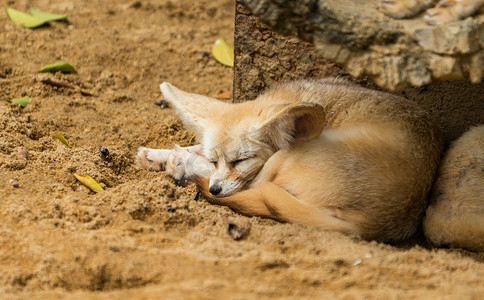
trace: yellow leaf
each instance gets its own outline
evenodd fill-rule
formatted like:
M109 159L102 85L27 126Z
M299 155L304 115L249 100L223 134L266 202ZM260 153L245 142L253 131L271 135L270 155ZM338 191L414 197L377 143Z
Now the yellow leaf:
M75 173L73 174L77 179L77 180L81 182L84 185L93 191L97 193L102 192L104 192L103 188L91 177L87 175L79 175Z
M60 71L64 73L77 73L76 69L71 65L65 62L61 61L58 62L49 64L41 68L37 71L38 73L47 72L55 72Z
M215 41L215 42L212 47L212 53L216 60L220 63L227 66L232 67L233 67L234 61L234 48L227 44L227 43L224 38L220 38Z
M37 18L42 19L46 22L55 21L59 21L67 19L68 15L63 15L50 13L41 11L37 9L31 8L30 7L30 11L31 15Z
M11 103L15 103L19 105L24 108L29 104L30 104L29 99L30 99L29 96L23 96L25 97L14 99L8 100L4 100Z
M39 27L47 23L47 21L41 18L36 17L25 13L14 9L9 7L6 7L7 13L11 20L16 24L22 26L26 28L34 28Z
M58 133L54 136L55 137L53 138L58 140L67 146L71 148L74 146L69 145L69 144L62 134Z

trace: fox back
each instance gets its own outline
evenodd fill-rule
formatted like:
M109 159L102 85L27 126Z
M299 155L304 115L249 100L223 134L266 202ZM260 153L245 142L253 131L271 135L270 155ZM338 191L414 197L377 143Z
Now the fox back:
M319 188L311 192L321 197L309 196L305 199L313 198L311 205L320 206L323 198L325 206L333 206L364 213L360 223L361 235L366 238L390 241L402 240L412 235L418 227L427 203L427 196L432 185L441 156L442 140L440 131L429 115L415 104L403 98L387 93L366 89L341 79L328 79L319 81L302 81L278 85L260 97L265 101L281 99L322 104L326 117L321 135L312 141L293 145L287 154L301 156L288 172L295 172L308 175L298 184L306 189L309 184ZM291 176L301 179L305 176Z

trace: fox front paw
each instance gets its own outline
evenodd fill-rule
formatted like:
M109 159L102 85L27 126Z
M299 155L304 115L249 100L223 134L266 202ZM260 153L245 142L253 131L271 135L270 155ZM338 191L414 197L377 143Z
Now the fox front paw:
M208 178L214 168L213 164L209 162L206 158L199 154L201 147L199 146L195 146L183 148L177 145L169 154L166 165L166 171L174 180L183 185L197 177L201 177Z
M171 176L175 180L177 184L184 186L187 183L188 179L187 180L188 175L186 171L187 155L188 151L176 145L175 149L171 150L167 160L166 166L166 170L167 174Z
M165 170L168 158L171 150L161 149L153 149L141 147L138 150L135 160L136 165L141 169L152 171L160 171Z

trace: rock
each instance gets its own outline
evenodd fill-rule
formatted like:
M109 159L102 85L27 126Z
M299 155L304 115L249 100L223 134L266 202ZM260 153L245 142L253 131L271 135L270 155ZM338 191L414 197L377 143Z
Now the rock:
M452 79L467 79L475 83L481 81L483 76L484 36L484 15L470 17L460 21L451 22L438 26L428 26L420 15L412 19L397 20L387 17L377 10L378 0L361 1L341 0L238 0L238 2L246 5L254 15L258 16L272 29L285 35L297 35L300 39L313 43L318 54L342 66L354 77L369 76L378 86L391 90L400 90L408 86L418 87L437 81ZM245 17L239 13L238 17Z

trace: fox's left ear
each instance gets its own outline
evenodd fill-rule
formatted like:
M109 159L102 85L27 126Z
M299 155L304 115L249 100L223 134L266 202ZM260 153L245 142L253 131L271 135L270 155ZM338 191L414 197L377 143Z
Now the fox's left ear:
M165 100L171 105L182 120L183 124L193 130L197 133L197 138L201 140L203 133L208 127L214 117L214 112L220 111L224 107L231 104L222 102L212 98L196 94L185 92L166 82L160 84L160 88Z
M258 136L266 142L270 142L278 149L288 149L294 141L309 141L319 136L323 129L326 115L323 106L313 103L298 103L285 105L283 109L278 111L278 112L263 123L257 131Z

